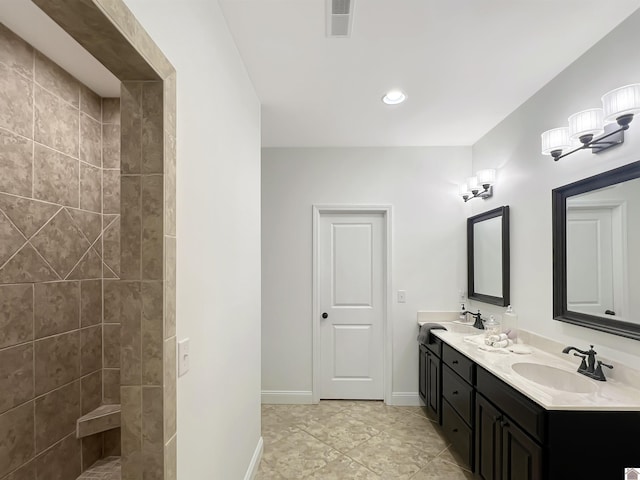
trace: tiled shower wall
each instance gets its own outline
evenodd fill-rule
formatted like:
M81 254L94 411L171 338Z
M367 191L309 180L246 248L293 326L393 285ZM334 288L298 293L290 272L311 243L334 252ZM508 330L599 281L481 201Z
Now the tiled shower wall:
M113 431L108 439L99 434L77 441L74 433L76 419L107 401L116 401L119 382L111 367L118 367L114 360L105 356L112 350L119 351L119 337L102 337L108 328L103 322L103 278L117 278L119 274L119 110L117 101L102 99L0 24L0 433L0 480L24 478L72 480L102 455L104 446L113 451L120 445Z

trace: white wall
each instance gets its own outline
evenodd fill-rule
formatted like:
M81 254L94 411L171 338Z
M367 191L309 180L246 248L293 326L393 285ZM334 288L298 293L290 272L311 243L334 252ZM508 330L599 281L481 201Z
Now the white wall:
M264 392L312 392L312 204L360 204L393 205L393 236L392 267L393 391L396 395L409 392L417 405L417 335L416 314L418 310L452 310L457 308L458 290L464 277L466 242L464 204L457 195L457 182L469 175L471 163L469 147L419 148L263 148L262 171L262 319L262 388ZM407 290L407 303L395 303L396 290Z
M178 380L178 477L185 480L244 479L260 437L260 105L216 1L126 0L128 5L177 69L178 171L177 200L178 228L177 328L178 338L190 337L191 342L191 371Z
M490 167L500 167L494 197L482 205L473 204L474 212L506 204L511 206L511 302L518 314L521 327L568 344L584 347L593 342L601 356L640 368L640 350L636 341L553 320L552 305L552 262L551 189L640 159L640 118L636 119L627 133L624 145L598 155L580 151L555 163L551 158L540 154L540 134L547 129L565 125L568 115L581 110L599 106L601 94L619 86L640 82L640 51L637 47L640 37L640 12L636 12L611 33L581 57L473 146L473 170ZM501 310L478 304L486 312Z

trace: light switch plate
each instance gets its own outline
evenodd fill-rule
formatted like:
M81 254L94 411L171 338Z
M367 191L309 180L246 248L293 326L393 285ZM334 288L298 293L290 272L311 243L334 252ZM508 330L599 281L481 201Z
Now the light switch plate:
M189 337L178 342L178 376L181 377L189 371L190 361L190 354Z
M402 290L398 290L397 293L397 302L400 303L406 303L406 291Z

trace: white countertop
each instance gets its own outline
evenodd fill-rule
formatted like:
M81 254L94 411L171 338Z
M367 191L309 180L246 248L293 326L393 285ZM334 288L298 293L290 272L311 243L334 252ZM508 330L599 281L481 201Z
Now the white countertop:
M522 354L484 351L479 349L477 345L464 340L470 333L458 333L442 330L432 330L432 333L503 381L548 410L561 410L640 411L640 391L612 378L604 382L593 380L576 372L580 359L568 354L566 360L530 345L532 353ZM593 393L571 393L544 386L533 382L517 374L510 366L519 362L538 363L571 372L592 383L595 389ZM447 322L438 322L447 327ZM470 335L481 333L481 331L476 331Z

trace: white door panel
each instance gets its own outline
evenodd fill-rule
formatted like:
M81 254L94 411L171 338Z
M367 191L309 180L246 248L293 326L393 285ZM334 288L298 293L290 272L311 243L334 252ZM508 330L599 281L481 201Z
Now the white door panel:
M380 214L350 213L320 215L318 252L319 286L319 312L327 314L327 318L320 320L321 365L320 398L329 399L380 399L384 398L383 385L383 346L385 245L384 216Z

